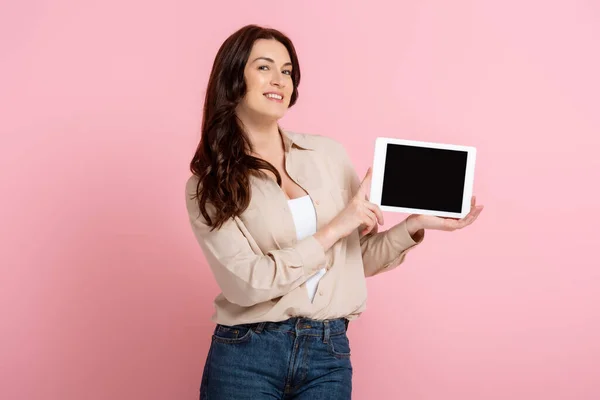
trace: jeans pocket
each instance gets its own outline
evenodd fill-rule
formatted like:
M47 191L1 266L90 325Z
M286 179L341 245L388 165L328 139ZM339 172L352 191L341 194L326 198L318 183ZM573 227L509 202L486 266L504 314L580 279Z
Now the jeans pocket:
M337 334L330 337L328 341L329 345L329 350L335 357L340 358L350 358L351 352L349 341L347 336L344 332L340 334Z
M233 326L229 326L218 324L214 332L213 336L213 340L220 343L233 344L244 343L248 341L251 337L253 333L252 329L246 326L240 325Z

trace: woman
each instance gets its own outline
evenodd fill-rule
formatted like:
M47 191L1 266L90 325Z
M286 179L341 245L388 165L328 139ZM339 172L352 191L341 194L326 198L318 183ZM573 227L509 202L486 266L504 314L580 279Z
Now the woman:
M215 329L203 374L200 392L200 399L350 399L352 370L347 332L348 321L358 317L366 306L366 277L393 269L403 261L408 251L423 240L425 229L452 230L462 228L475 220L482 208L473 201L471 213L461 221L414 214L387 231L378 233L378 226L384 222L380 209L368 201L367 195L371 177L370 168L364 179L360 181L344 148L338 142L324 136L300 134L281 129L277 122L297 100L300 70L297 56L291 41L279 31L250 25L232 34L223 44L216 55L205 98L201 140L191 163L192 176L186 184L187 206L193 230L222 292L215 300Z

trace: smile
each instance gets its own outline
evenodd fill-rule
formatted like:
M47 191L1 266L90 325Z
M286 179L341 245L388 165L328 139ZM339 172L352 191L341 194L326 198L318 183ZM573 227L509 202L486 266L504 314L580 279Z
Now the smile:
M273 101L282 102L283 98L281 95L273 93L265 93L264 96Z

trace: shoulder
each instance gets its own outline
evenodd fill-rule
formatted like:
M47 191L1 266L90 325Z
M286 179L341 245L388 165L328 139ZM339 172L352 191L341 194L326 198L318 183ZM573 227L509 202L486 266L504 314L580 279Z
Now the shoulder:
M332 182L337 182L343 188L348 188L352 187L356 174L353 163L344 145L339 141L331 137L319 134L291 133L287 136L293 139L293 143L308 150L321 162L317 163L323 168L327 170L327 176L331 177Z
M297 145L326 155L333 158L342 157L347 157L347 153L345 148L341 142L329 136L318 134L310 134L286 130L285 132L293 141Z
M187 211L191 221L195 224L196 227L206 224L206 220L200 210L198 199L198 195L202 188L199 178L195 175L191 175L187 180L185 184L185 202ZM208 200L205 205L205 210L212 218L215 214L215 208Z
M185 191L186 197L187 199L190 195L195 196L197 192L198 189L199 179L196 175L191 175L187 180L185 184Z
M197 213L199 210L197 196L198 191L199 179L196 175L191 175L187 180L185 184L185 196L186 206L189 213L193 212Z

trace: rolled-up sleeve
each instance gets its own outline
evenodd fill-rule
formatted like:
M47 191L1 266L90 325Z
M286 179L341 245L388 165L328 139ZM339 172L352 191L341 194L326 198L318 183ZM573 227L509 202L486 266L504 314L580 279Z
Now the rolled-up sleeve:
M387 230L386 231L364 236L360 239L364 268L366 277L373 276L382 272L391 270L400 265L404 260L407 252L423 241L424 235L421 236L418 241L414 240L409 233L406 226L406 220Z
M303 283L318 270L324 267L326 261L324 249L314 236L310 236L297 242L293 247L269 251L265 254L257 253L251 246L248 239L241 230L235 218L226 221L221 228L212 231L199 211L196 199L191 196L190 184L186 188L186 204L192 229L224 297L230 302L241 306L247 307L285 295Z

